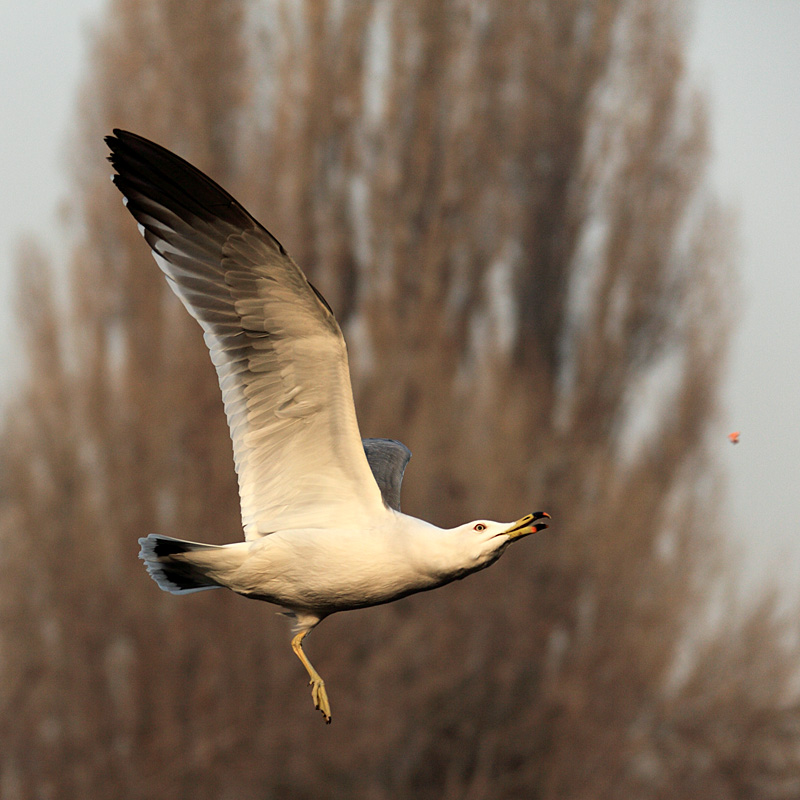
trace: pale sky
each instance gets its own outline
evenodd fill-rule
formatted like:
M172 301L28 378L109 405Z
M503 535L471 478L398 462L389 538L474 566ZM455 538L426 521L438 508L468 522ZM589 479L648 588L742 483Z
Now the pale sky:
M797 521L800 505L800 194L800 0L698 0L689 55L695 84L709 96L713 146L712 181L722 199L739 214L735 245L743 299L722 400L723 408L719 429L719 459L729 478L727 508L731 534L755 565L752 573L777 574L791 584L800 585L800 532ZM85 71L88 27L99 18L105 0L0 0L0 93L5 111L0 129L0 167L3 178L0 205L0 402L13 394L19 363L15 356L11 308L13 253L20 233L33 232L54 249L58 240L57 206L68 190L63 164L78 86ZM733 446L726 439L727 432L741 429L741 444Z
M732 345L729 374L724 389L723 435L741 429L741 444L734 446L721 438L720 455L729 477L728 509L731 529L746 545L745 552L763 568L794 585L800 585L800 376L800 46L800 3L793 0L699 0L690 53L696 83L708 93L713 143L712 180L723 200L738 212L736 246L743 305Z

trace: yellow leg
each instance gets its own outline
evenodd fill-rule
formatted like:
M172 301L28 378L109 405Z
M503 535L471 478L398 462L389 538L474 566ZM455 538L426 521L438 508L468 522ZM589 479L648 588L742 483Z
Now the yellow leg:
M310 629L306 629L295 635L292 641L292 648L308 672L312 689L312 697L316 709L320 711L323 715L327 724L331 723L331 715L330 706L325 688L324 682L312 665L305 654L302 647L302 642L305 637L310 631Z

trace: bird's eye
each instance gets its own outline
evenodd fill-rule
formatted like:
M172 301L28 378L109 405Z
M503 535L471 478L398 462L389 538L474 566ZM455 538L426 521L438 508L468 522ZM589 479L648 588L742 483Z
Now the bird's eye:
M474 526L474 530L477 531L482 531L486 529L486 525L481 523L479 523Z

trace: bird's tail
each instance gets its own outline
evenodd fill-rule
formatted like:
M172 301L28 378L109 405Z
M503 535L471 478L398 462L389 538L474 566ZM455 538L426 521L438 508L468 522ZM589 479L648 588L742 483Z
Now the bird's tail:
M204 568L179 557L183 554L211 550L220 550L220 546L190 542L165 536L151 534L147 537L138 539L141 547L139 557L143 560L150 575L162 590L175 594L181 594L217 588L221 588L221 585L208 576Z

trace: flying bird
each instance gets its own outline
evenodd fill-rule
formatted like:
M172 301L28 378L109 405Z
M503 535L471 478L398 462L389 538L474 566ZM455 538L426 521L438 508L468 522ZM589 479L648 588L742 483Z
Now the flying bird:
M400 512L400 488L410 451L402 443L388 439L361 439L357 424L344 337L329 305L275 238L228 193L198 169L166 149L136 134L116 129L106 139L115 173L113 180L173 291L201 326L218 378L231 435L240 495L244 540L218 546L153 534L139 540L146 569L161 589L177 595L225 587L243 596L276 604L293 620L291 646L308 673L314 705L330 723L331 709L324 682L303 651L303 640L318 623L333 613L386 603L460 579L496 562L510 543L548 527L540 510L510 524L480 519L446 530Z

